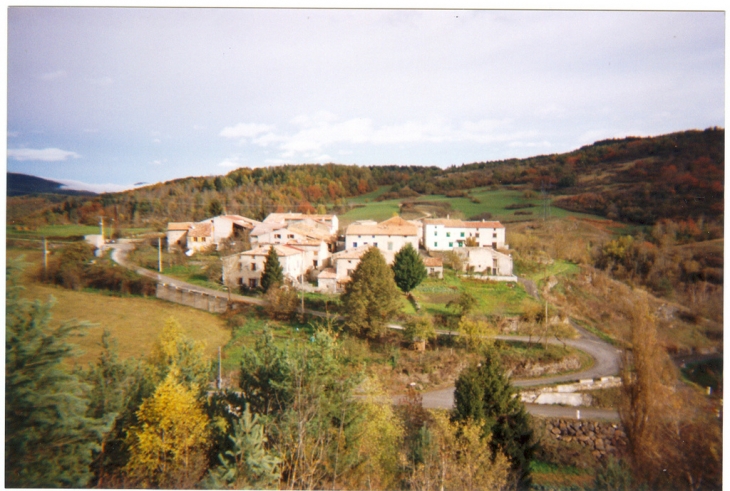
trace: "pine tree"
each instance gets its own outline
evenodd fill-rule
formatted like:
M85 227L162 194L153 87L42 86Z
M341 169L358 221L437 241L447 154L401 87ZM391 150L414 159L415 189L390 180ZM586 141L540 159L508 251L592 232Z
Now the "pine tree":
M353 331L357 333L363 333L370 337L376 337L382 335L386 328L386 323L400 308L400 298L399 291L393 279L393 271L388 266L379 250L373 246L363 255L348 284L341 298L346 324Z
M452 418L457 421L484 421L484 437L491 437L490 445L494 453L501 451L510 461L512 470L517 473L520 488L529 488L531 481L529 470L529 464L534 452L535 446L527 412L518 397L514 397L515 392L505 375L494 353L488 353L480 363L470 366L461 373L455 384L455 405Z
M264 270L261 279L261 285L263 290L266 291L275 284L283 284L283 270L280 264L277 252L276 251L275 246L272 245L267 255L264 266Z
M98 449L101 433L106 429L100 420L86 415L89 403L87 396L89 388L76 373L71 373L64 364L65 359L75 354L75 348L67 342L68 338L79 334L86 325L77 322L65 323L55 329L49 326L52 303L30 302L20 298L20 287L15 284L16 265L9 264L6 303L5 467L5 485L9 487L84 487L92 476L90 469L93 451Z
M394 272L394 279L397 286L404 292L409 292L421 283L427 276L427 271L420 256L414 247L409 242L405 247L401 248L395 256L392 268Z

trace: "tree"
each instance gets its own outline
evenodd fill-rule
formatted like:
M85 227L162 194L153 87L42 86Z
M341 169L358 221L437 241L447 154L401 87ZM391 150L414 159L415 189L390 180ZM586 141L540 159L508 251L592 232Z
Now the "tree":
M270 287L276 284L283 284L283 270L280 264L278 255L274 245L271 245L264 264L264 270L261 279L261 286L264 291L268 291Z
M280 477L279 465L281 461L276 455L266 449L265 444L269 441L265 435L265 428L258 415L250 412L247 404L242 414L234 423L234 433L228 437L233 444L233 448L225 452L225 455L218 455L222 465L211 471L204 484L212 489L230 488L235 489L269 489L274 488Z
M195 386L189 389L179 382L181 374L177 368L173 367L163 382L155 391L154 395L143 402L137 414L139 424L129 429L130 458L126 468L130 477L140 479L141 484L169 488L191 487L197 482L205 469L201 464L210 439L210 431L208 427L208 419L196 397Z
M9 263L7 271L6 320L5 444L5 485L9 487L84 487L91 477L92 452L99 449L100 434L107 429L101 420L87 415L89 403L87 395L89 388L76 373L70 373L64 362L76 354L75 348L67 342L70 337L78 335L87 325L70 321L54 329L50 325L52 303L30 302L19 297L21 288L15 282L20 269L17 264Z
M486 337L493 333L487 322L467 317L463 317L458 324L458 329L466 345L466 350L475 349L479 349L489 345L494 341Z
M265 295L265 299L268 305L268 313L271 318L285 321L290 319L296 310L298 305L298 296L296 290L287 286L282 286L278 284L270 286Z
M346 325L355 333L363 333L370 337L381 336L385 330L388 319L400 309L399 292L393 278L393 271L388 266L379 250L372 246L362 257L360 262L351 277L351 281L347 285L341 298Z
M224 209L222 205L218 199L214 199L209 203L208 208L208 210L207 210L210 215L214 217L222 215L224 213Z
M401 248L395 256L392 268L394 272L394 279L397 286L404 292L409 292L421 283L427 276L427 271L420 256L414 247L409 242L405 247Z
M281 413L290 405L293 397L291 385L290 368L286 352L275 344L271 330L267 327L262 335L256 342L254 348L246 349L242 354L240 381L240 387L245 398L253 412L267 416L273 413Z
M421 315L411 319L406 323L404 332L406 339L411 342L428 341L436 337L436 332L434 328L432 318L427 315Z
M531 483L529 464L535 449L533 441L533 432L530 426L529 417L520 399L514 396L514 390L509 383L494 353L488 353L481 363L471 365L461 373L455 384L455 405L452 418L457 421L484 421L484 437L491 436L490 446L494 454L500 451L506 455L518 477L519 487L528 489Z

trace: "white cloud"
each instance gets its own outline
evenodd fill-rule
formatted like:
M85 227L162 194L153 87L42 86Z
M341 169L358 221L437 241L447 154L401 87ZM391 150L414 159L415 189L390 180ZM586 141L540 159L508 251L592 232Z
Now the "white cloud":
M264 133L272 131L275 127L271 125L252 123L240 123L234 126L225 127L219 134L219 136L230 138L245 140L247 138L252 138Z
M246 159L241 155L237 154L238 155L233 155L226 158L216 165L227 168L236 168L240 167L244 165L243 163Z
M78 158L82 157L75 152L67 151L56 148L36 149L23 148L21 149L7 149L7 157L19 161L41 161L48 162L65 161L68 157Z
M39 76L40 79L48 81L66 77L67 76L67 72L63 70L56 70L58 71L44 73Z
M135 188L133 185L105 184L101 184L87 183L80 181L65 179L49 178L52 180L61 183L65 189L74 190L89 191L97 193L112 192L120 192Z

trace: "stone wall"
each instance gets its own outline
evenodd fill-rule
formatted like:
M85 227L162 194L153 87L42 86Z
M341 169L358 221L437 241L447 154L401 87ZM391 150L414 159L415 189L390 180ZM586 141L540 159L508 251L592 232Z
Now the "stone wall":
M575 442L589 449L593 456L600 459L609 456L620 457L626 453L628 441L622 426L618 423L586 421L569 419L546 419L547 434L558 441L569 442Z
M573 406L590 406L592 401L591 395L580 392L586 391L619 387L622 385L620 377L609 376L600 378L599 380L587 379L575 383L544 387L535 389L526 389L521 391L520 396L522 402L538 404L561 404Z
M158 282L156 292L157 299L158 298L202 310L206 310L213 313L222 313L226 311L227 307L227 299L225 295L219 296L177 287L176 286Z

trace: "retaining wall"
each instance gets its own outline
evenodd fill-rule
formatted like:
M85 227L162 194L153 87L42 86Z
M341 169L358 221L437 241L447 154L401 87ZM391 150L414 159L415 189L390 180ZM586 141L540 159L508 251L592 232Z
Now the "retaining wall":
M161 299L184 305L213 313L222 313L226 311L228 302L226 296L218 296L191 290L164 283L157 283L156 296Z
M575 442L591 451L592 455L597 458L604 458L608 456L621 457L628 449L628 440L621 424L617 423L596 422L566 419L546 419L547 434L554 439L565 442Z

